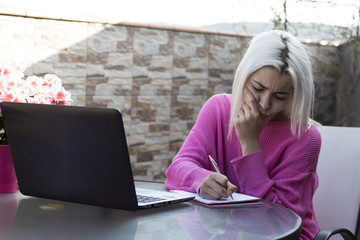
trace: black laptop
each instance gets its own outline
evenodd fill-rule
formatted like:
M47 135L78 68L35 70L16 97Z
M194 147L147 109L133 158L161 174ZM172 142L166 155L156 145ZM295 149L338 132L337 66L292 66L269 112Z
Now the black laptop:
M176 203L190 200L194 197L171 192L142 189L135 189L122 117L121 113L117 109L86 107L2 102L1 109L8 138L20 192L25 195L99 206L106 207L133 210L144 208L161 206L170 203Z

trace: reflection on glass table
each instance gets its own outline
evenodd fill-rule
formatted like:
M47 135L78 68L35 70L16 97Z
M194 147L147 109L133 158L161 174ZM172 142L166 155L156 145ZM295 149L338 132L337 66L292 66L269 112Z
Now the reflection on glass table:
M193 202L189 202L166 206L160 208L134 211L129 211L91 206L32 197L27 197L19 193L0 194L0 235L2 240L34 239L38 240L45 239L85 239L89 240L96 239L135 239L139 240L158 239L164 240L169 239L263 239L299 239L301 226L301 218L291 211L277 205L264 201L259 205L228 208L209 208L201 206ZM136 186L160 190L164 190L164 183L136 182Z

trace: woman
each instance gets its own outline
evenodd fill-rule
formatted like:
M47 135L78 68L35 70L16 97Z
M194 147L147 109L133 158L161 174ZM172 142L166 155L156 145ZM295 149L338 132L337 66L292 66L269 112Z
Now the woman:
M229 196L235 191L259 197L286 207L296 212L302 219L302 232L301 239L313 239L319 229L313 210L312 198L318 183L316 169L318 157L321 145L321 137L315 126L310 123L310 116L314 98L314 85L310 60L303 46L294 36L282 31L269 31L257 35L251 42L237 69L233 83L232 94L221 94L211 97L204 105L193 128L166 173L167 178L165 186L169 189L179 189L198 193L203 197L216 199ZM209 160L208 155L214 158L223 174L215 173Z

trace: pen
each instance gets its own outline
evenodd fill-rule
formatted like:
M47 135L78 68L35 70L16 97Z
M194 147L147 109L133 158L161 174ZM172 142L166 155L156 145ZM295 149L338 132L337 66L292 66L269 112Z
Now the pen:
M213 167L215 168L216 172L221 174L220 170L217 164L213 158L212 159L211 155L208 155L209 158L211 163L212 163ZM231 199L233 199L232 194L230 195Z

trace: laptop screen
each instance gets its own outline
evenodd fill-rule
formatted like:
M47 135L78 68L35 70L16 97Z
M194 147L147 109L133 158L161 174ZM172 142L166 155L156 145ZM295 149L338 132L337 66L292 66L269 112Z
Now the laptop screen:
M17 103L2 103L1 107L4 119L5 127L8 137L20 191L26 195L116 208L129 209L133 210L137 208L136 196L121 112L115 109L52 105Z

